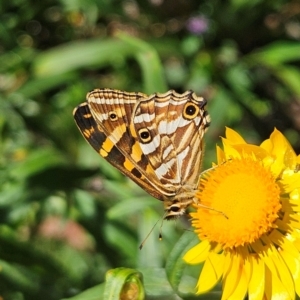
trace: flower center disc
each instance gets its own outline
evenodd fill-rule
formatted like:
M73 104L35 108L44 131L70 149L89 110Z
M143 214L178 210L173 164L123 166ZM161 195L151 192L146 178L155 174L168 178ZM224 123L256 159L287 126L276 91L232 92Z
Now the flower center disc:
M269 169L264 167L261 162L255 160L252 158L233 159L228 161L209 172L208 175L201 179L198 196L200 203L224 213L228 218L220 213L200 207L191 215L195 217L193 222L201 238L220 243L225 248L230 248L242 246L246 243L251 243L259 239L261 235L267 233L273 226L274 221L278 218L277 214L281 207L280 200L280 189Z

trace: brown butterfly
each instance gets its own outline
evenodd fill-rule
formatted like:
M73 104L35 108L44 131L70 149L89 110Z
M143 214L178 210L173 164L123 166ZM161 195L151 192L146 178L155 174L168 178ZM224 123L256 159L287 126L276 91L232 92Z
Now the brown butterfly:
M203 136L210 123L209 115L205 109L206 101L191 91L180 94L172 90L165 93L156 93L149 96L139 92L130 92L108 89L97 89L87 94L86 101L74 109L73 113L77 126L89 144L105 159L154 197L164 202L165 212L165 219L170 219L183 214L188 206L193 202L200 175L200 169L203 151Z

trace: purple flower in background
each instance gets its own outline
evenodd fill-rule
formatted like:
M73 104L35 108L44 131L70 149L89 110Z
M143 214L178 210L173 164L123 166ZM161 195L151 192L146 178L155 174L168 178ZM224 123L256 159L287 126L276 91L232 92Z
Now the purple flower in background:
M197 17L192 17L187 20L186 27L188 31L196 35L201 35L207 31L208 29L208 23L209 23L207 18L203 16L195 16Z

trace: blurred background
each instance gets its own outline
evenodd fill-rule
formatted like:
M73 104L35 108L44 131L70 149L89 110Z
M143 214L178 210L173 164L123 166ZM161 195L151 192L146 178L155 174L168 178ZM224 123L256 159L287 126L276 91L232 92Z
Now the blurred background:
M61 0L33 1L12 0L0 2L0 300L42 299L49 300L71 297L103 282L107 269L123 266L143 270L163 269L168 255L178 239L190 226L185 217L175 222L164 222L162 229L163 241L158 241L159 223L146 242L142 251L137 248L163 213L163 204L149 196L108 164L84 141L73 120L72 109L85 100L86 93L95 88L110 88L148 93L165 92L170 89L182 92L191 89L208 100L208 109L213 123L205 136L206 144L203 168L208 168L215 159L215 146L224 135L225 125L233 128L245 137L248 142L259 143L268 138L275 126L289 139L296 152L300 153L300 1L271 1L171 0Z

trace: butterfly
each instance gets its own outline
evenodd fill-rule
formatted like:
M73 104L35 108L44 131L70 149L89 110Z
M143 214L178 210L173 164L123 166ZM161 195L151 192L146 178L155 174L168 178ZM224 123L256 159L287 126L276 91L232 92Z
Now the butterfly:
M203 136L210 123L210 118L205 108L206 102L202 97L198 97L193 91L187 91L181 94L171 90L165 93L155 93L149 96L140 92L128 92L110 89L95 89L87 94L86 101L75 108L73 113L76 124L86 140L101 156L151 195L164 203L165 213L164 219L172 219L185 213L186 209L195 199L195 194L200 176L200 170L203 152Z

